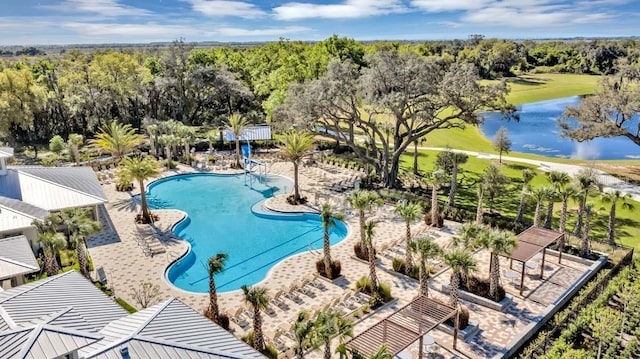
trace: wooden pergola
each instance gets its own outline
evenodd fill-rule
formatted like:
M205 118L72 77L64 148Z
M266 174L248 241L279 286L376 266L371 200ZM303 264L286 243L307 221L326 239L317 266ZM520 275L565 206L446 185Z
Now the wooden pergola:
M543 279L546 251L547 247L556 242L558 239L563 238L564 234L552 230L539 227L531 227L517 235L517 244L510 254L501 253L501 255L510 259L510 267L512 270L513 260L520 262L522 267L520 285L520 295L523 295L523 291L525 270L525 264L540 252L542 252L540 271L540 279ZM562 253L560 253L558 263L561 263Z
M455 350L457 338L457 312L454 308L422 295L417 297L411 302L386 318L348 341L345 345L348 350L368 357L376 353L382 344L386 344L390 354L395 356L416 341L420 340L419 358L422 358L422 343L424 335L452 317L455 321L453 338L453 346Z

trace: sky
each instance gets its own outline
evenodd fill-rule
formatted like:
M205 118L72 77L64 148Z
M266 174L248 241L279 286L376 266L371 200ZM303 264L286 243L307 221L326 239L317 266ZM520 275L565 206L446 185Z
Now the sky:
M97 43L130 43L167 42L182 38L186 41L221 41L225 42L272 41L281 37L293 40L322 40L334 34L361 40L431 40L464 39L473 34L505 39L640 36L640 2L636 0L569 0L561 1L539 0L292 0L235 1L230 0L0 0L0 45L43 45Z

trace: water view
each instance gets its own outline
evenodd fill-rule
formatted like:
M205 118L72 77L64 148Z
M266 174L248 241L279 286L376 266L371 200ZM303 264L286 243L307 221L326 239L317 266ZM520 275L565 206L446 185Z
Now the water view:
M486 137L491 139L502 125L507 128L512 144L512 151L530 153L554 157L581 159L600 159L604 160L615 159L640 159L640 151L637 145L624 137L608 138L600 138L582 143L566 138L560 138L560 130L556 121L562 114L566 106L574 106L579 104L582 99L578 96L564 98L526 104L517 107L520 117L520 121L505 121L499 113L485 113L485 121L481 128Z

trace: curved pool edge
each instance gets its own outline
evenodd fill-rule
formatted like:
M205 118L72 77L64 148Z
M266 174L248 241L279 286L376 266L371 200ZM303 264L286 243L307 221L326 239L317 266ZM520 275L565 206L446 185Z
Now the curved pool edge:
M163 271L162 278L171 288L188 295L208 295L208 292L199 292L186 290L177 286L169 280L168 275L170 268L181 260L187 257L192 250L191 245L188 241L177 235L175 231L176 227L190 220L188 213L182 210L173 208L159 209L162 210L170 210L182 213L183 217L171 225L170 229L175 237L185 243L185 249L183 253L179 255L174 259L168 262ZM285 217L301 215L303 216L312 215L318 215L320 211L294 211L273 209L265 204L276 197L270 197L257 202L249 209L254 213L254 207L262 204L268 215L274 217ZM146 187L147 193L152 186L181 176L204 175L218 176L222 177L227 176L237 176L238 174L197 173L196 173L181 173L173 175L159 178L149 183ZM271 278L275 269L290 259L312 252L310 249L287 257L274 264L266 273L263 279L251 285L252 286L260 285ZM344 238L331 246L332 248L346 242L350 237L352 233L351 229L346 220L341 220L346 230ZM243 292L241 288L217 293L221 295L230 295ZM290 180L290 177L278 174L271 174L271 175L285 178ZM317 250L322 251L322 249Z

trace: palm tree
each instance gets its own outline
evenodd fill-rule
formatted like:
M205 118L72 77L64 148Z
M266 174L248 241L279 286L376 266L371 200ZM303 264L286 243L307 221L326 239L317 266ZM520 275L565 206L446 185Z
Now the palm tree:
M180 125L177 130L177 134L179 141L184 147L184 152L185 162L187 165L191 165L190 145L194 142L195 138L194 128L186 125Z
M260 287L248 287L243 284L242 289L244 296L244 301L252 307L254 312L253 317L253 348L261 352L265 349L265 345L262 327L262 320L261 311L267 308L270 299L266 292L266 288Z
M215 255L210 257L208 261L209 289L209 305L208 312L213 318L216 323L220 324L220 315L219 308L217 300L217 290L214 277L215 275L220 273L223 271L225 262L228 257L228 253L218 253Z
M389 351L389 349L386 343L383 343L374 354L367 358L370 359L393 359L394 357Z
M378 281L375 264L375 254L374 250L373 239L375 233L376 221L369 221L364 225L365 241L365 245L367 249L368 256L369 270L369 274L371 285L372 292L375 293L378 288Z
M410 248L411 242L411 223L417 220L421 216L422 212L422 207L416 203L403 201L396 206L394 210L405 222L405 249L406 253L405 264L408 272L413 266L413 261Z
M179 138L172 134L164 134L158 137L158 143L165 147L165 152L167 164L167 170L172 168L171 160L172 162L172 154L171 149L179 143Z
M481 181L483 182L485 195L487 196L489 207L490 212L493 212L494 207L494 203L495 197L502 193L506 184L509 183L509 179L502 173L498 167L492 164L486 168L481 176Z
M364 253L366 253L365 236L364 228L366 219L365 216L365 212L370 210L381 201L379 196L374 192L362 190L357 190L352 192L346 198L350 206L358 211L359 215L360 235L360 244L362 249Z
M472 272L476 271L477 267L477 263L471 252L461 249L454 249L444 253L443 261L452 269L452 273L450 285L450 298L449 302L451 306L457 309L459 301L459 290L461 282L461 276L463 275L467 276Z
M478 202L476 216L476 222L479 226L483 224L483 216L484 212L483 207L483 201L484 197L485 187L484 183L480 182L478 186Z
M460 153L452 151L448 149L438 153L436 161L436 166L443 169L451 175L451 184L448 197L447 203L447 207L452 207L455 205L454 201L457 190L457 179L459 172L459 165L466 163L468 159L468 155L464 153Z
M536 175L534 171L530 169L525 168L522 172L523 183L520 196L520 200L518 209L517 214L515 220L516 223L522 223L526 201L526 199L528 192L528 186L531 181Z
M553 211L554 203L559 200L561 200L559 193L562 188L567 186L571 182L571 178L566 172L556 171L552 171L547 173L547 178L551 184L552 191L551 195L548 199L546 215L545 220L543 227L550 229L552 225Z
M323 250L324 254L323 258L324 264L325 276L328 278L332 278L332 260L330 250L330 229L335 228L337 223L336 221L344 219L344 214L340 212L336 212L334 207L329 203L323 203L321 206L320 216L322 221L323 227Z
M628 201L632 199L631 194L624 194L619 190L615 190L611 192L606 192L601 195L601 199L602 203L607 204L611 204L608 221L608 228L607 235L608 243L615 246L615 230L616 210L616 206L619 201L621 201L622 209L633 210L634 208L633 204Z
M312 342L315 348L316 347L324 346L324 359L331 359L332 354L331 349L331 341L336 335L341 347L345 338L353 336L353 324L348 319L344 317L338 312L332 309L326 309L319 313L314 323L314 329L312 335Z
M217 141L218 137L218 131L214 129L215 130L209 130L205 135L207 141L209 145L208 149L209 153L207 157L207 165L209 162L209 158L213 156L214 151L213 144Z
M61 233L53 232L42 232L37 234L37 239L44 249L44 266L48 276L52 276L58 274L60 268L56 258L60 250L66 247L67 243L64 237Z
M543 202L548 199L552 191L550 187L543 186L530 191L529 196L534 200L536 204L535 209L533 220L533 226L537 228L540 224L541 209Z
M439 215L437 192L439 185L443 183L445 179L443 171L439 170L432 172L430 177L428 181L431 185L431 206L430 210L431 216L431 222L432 226L438 226L440 213Z
M146 119L142 122L144 122L145 128L149 139L150 145L150 154L155 157L157 156L157 151L158 137L160 134L160 126L153 120Z
M422 295L428 296L428 284L429 272L427 266L427 261L432 258L434 258L441 254L442 250L439 245L428 236L421 236L411 243L411 250L419 255L420 269L419 280L420 284L419 291Z
M490 288L489 295L496 301L498 301L498 290L500 279L500 270L499 255L511 253L517 245L517 238L512 232L492 229L484 236L482 236L481 242L483 247L491 251L490 268Z
M90 280L91 278L89 273L88 258L86 247L86 238L99 232L100 228L100 223L94 220L90 217L89 209L83 208L71 208L69 209L63 209L59 214L62 224L65 224L67 228L67 233L72 242L75 246L76 254L81 274L86 278Z
M304 356L304 352L307 346L310 342L311 336L313 332L314 328L314 322L309 320L309 311L304 310L299 312L294 325L294 330L293 328L296 344L294 349L294 353L296 357L302 359Z
M464 222L460 228L459 235L452 238L452 244L457 247L463 249L472 249L480 238L485 229L484 225L473 222Z
M576 236L580 236L582 229L584 212L587 200L593 190L597 189L597 181L596 174L591 169L587 169L578 173L575 179L575 186L578 192L576 198L578 201L578 216L576 225L574 233Z
M124 174L130 178L138 181L140 190L141 202L141 208L140 223L152 223L152 218L148 206L146 195L146 190L144 185L144 181L150 178L158 176L160 173L158 167L158 163L153 157L128 157L122 161L122 170Z
M292 162L294 167L294 194L293 203L297 204L300 203L300 199L298 175L298 171L299 165L303 158L309 154L313 144L313 137L310 133L292 130L285 134L282 139L283 145L281 148L283 157L288 161Z
M559 232L565 234L566 230L567 215L568 209L568 200L576 196L577 195L577 191L575 187L570 185L565 185L567 186L560 187L558 192L558 196L561 201L561 210L559 228ZM565 243L565 236L563 235L560 239L558 246L558 252L562 253Z
M242 115L238 113L233 113L229 118L227 124L228 129L230 130L234 137L236 150L236 167L240 168L241 164L240 160L242 156L240 149L240 138L244 129L248 124L246 118Z
M581 256L585 257L589 254L590 241L591 219L594 213L594 208L592 203L586 203L584 207L584 229L582 235L581 248L580 252Z
M133 151L143 140L143 136L135 133L135 131L130 124L120 124L115 121L111 121L108 125L102 127L97 135L89 142L93 145L109 153L117 159L121 159L125 155Z
M82 144L84 140L82 135L73 133L71 134L70 134L67 141L67 145L74 161L77 165L81 164L80 163L80 154L79 149Z

